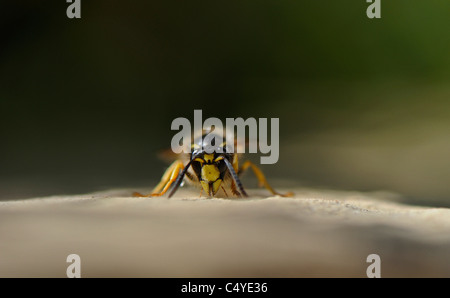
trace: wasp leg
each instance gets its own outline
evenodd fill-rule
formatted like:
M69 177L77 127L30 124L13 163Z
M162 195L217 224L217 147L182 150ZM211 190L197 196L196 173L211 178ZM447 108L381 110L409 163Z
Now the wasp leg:
M161 196L165 194L173 183L175 182L178 176L178 175L183 168L184 167L182 162L178 160L171 164L171 165L165 172L158 185L154 188L150 194L144 195L137 192L133 193L133 196L138 197L142 197Z
M233 161L232 164L235 171L237 174L239 171L239 160L237 155L234 155Z
M278 195L284 197L292 197L294 194L291 192L285 193L287 194L282 194L277 192L270 186L265 177L262 171L254 164L250 161L245 161L242 165L238 172L238 175L240 175L246 170L247 170L250 166L253 171L259 182L259 187L264 187L268 190L274 195Z
M228 195L224 187L223 186L221 187L226 196L227 198L228 196Z

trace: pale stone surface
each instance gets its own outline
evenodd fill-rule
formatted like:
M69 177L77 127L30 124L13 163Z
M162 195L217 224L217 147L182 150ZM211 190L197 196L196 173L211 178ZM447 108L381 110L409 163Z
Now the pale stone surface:
M80 255L82 277L366 277L368 254L378 254L381 258L381 277L450 277L450 209L412 206L397 203L395 195L383 192L368 193L305 189L295 189L295 198L268 197L260 196L247 199L215 199L199 198L197 192L182 189L172 198L134 198L130 196L132 190L126 189L83 195L52 197L0 202L0 277L66 277L67 256L74 253ZM259 190L249 190L249 194L266 194Z

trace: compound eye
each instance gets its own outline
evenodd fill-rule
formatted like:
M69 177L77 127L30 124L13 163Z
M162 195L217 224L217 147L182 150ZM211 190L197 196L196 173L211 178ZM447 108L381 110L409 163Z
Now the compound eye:
M224 163L223 159L217 162L217 166L219 170L220 173L224 173L227 169L225 162Z
M191 159L195 160L198 159L203 159L203 155L204 155L201 150L193 150L191 154Z

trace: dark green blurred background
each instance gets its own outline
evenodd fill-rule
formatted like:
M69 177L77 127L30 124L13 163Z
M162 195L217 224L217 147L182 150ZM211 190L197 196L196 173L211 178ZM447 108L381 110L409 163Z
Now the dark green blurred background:
M294 182L291 186L323 187L366 191L385 190L401 193L408 202L439 206L450 206L449 178L450 174L450 2L442 0L415 1L401 0L382 0L382 19L369 20L365 12L368 5L364 0L252 1L128 1L82 0L82 20L67 19L65 0L41 1L1 1L0 8L0 200L57 194L81 193L115 187L152 187L167 165L156 157L158 150L169 147L173 133L169 126L175 117L193 118L193 109L202 109L205 117L280 117L281 150L279 163L262 167L273 181L289 180Z

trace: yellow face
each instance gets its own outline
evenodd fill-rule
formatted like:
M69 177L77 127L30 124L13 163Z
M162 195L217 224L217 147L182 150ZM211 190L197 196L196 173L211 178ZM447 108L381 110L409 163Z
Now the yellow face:
M219 157L214 160L214 154L205 154L203 160L198 160L202 163L201 174L201 184L204 190L208 195L213 196L217 193L222 182L222 179L220 179L220 172L217 166L214 162L218 162L220 160L224 157Z

